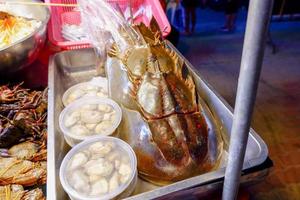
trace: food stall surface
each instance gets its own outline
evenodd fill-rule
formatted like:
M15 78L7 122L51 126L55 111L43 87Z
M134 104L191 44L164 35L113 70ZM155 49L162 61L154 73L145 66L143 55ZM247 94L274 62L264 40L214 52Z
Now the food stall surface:
M269 148L270 154L275 166L266 180L260 184L249 189L252 199L296 199L300 196L299 183L300 177L298 172L300 164L299 155L299 129L300 96L299 89L299 55L300 29L290 28L286 23L279 25L273 23L271 26L275 29L273 37L277 39L280 49L278 53L274 56L267 50L257 99L256 108L253 119L253 127L267 143ZM209 83L232 105L234 105L235 91L238 75L242 42L242 32L237 31L234 35L229 35L201 34L188 38L184 38L180 41L179 48L198 70ZM34 87L41 87L47 85L47 76L48 68L47 63L49 52L53 47L47 46L39 59L31 66L25 69L17 75L22 79L25 80L25 84ZM291 22L290 24L299 25L299 22ZM202 45L195 45L197 40Z

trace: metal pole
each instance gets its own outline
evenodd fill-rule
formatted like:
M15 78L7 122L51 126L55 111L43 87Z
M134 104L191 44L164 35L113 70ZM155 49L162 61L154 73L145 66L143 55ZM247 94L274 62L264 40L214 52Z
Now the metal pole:
M243 164L250 126L257 89L262 64L267 32L273 4L273 0L250 0L248 16L241 63L235 107L234 112L233 123L231 133L228 163L225 174L222 200L232 200L236 199L239 186L241 172Z

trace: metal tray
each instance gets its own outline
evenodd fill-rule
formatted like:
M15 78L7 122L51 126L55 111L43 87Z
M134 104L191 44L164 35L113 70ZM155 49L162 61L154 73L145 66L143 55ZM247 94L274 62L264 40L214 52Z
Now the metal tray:
M49 88L48 111L48 160L47 199L51 200L60 199L68 199L67 195L64 191L59 180L59 170L62 159L69 149L68 145L65 142L58 125L58 121L59 115L63 108L62 99L63 93L71 86L77 83L89 80L96 74L95 67L97 59L93 49L82 49L80 50L68 51L57 54L50 59L49 70ZM194 177L169 185L163 187L159 187L139 179L135 192L128 199L153 199L157 198L164 199L180 199L187 195L195 195L199 196L207 194L213 190L222 186L222 182L225 174L225 167L218 170ZM224 147L226 151L228 148L229 135L232 124L232 108L208 85L190 63L185 60L194 78L198 91L203 99L207 104L214 116L216 120L220 123L226 134L223 138L225 142ZM268 150L266 145L262 139L251 129L246 152L243 168L244 172L242 178L242 183L251 183L262 179L268 174L268 169L264 168L258 170L254 170L266 160L268 156ZM170 46L184 59L182 55L171 45Z

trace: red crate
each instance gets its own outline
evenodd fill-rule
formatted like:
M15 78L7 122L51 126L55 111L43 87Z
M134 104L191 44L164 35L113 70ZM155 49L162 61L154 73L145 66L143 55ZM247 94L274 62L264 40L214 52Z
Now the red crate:
M80 13L77 11L73 11L74 7L70 7L52 6L51 9L51 18L48 25L48 35L50 42L64 50L78 49L91 47L89 41L68 41L63 38L61 31L62 25L65 23L79 25L81 20L80 17ZM132 1L132 10L138 10L141 6L151 6L152 13L158 24L163 34L163 36L167 36L171 31L171 27L166 16L164 11L161 6L159 0L136 0ZM78 2L75 0L45 0L45 2L50 3L76 4ZM121 9L129 5L128 0L108 0L108 2L113 4L117 2ZM135 20L135 23L143 22L146 24L150 24L146 16L142 16Z

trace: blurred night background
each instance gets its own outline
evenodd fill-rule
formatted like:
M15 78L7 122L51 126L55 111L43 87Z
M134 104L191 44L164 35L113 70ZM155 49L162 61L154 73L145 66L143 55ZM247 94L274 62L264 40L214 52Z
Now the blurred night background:
M300 0L275 0L265 51L265 55L252 123L253 127L268 145L270 157L274 164L267 178L260 183L243 189L249 193L248 198L258 200L296 200L300 199L300 102ZM166 5L168 17L173 26L172 32L168 39L172 41L188 60L193 64L208 83L221 94L232 107L234 106L245 29L247 16L248 1L238 1L238 7L233 26L230 30L225 28L226 22L226 0L212 0L202 1L195 0L197 4L195 11L196 17L194 30L186 33L185 22L185 16L186 8L179 1L168 1Z

